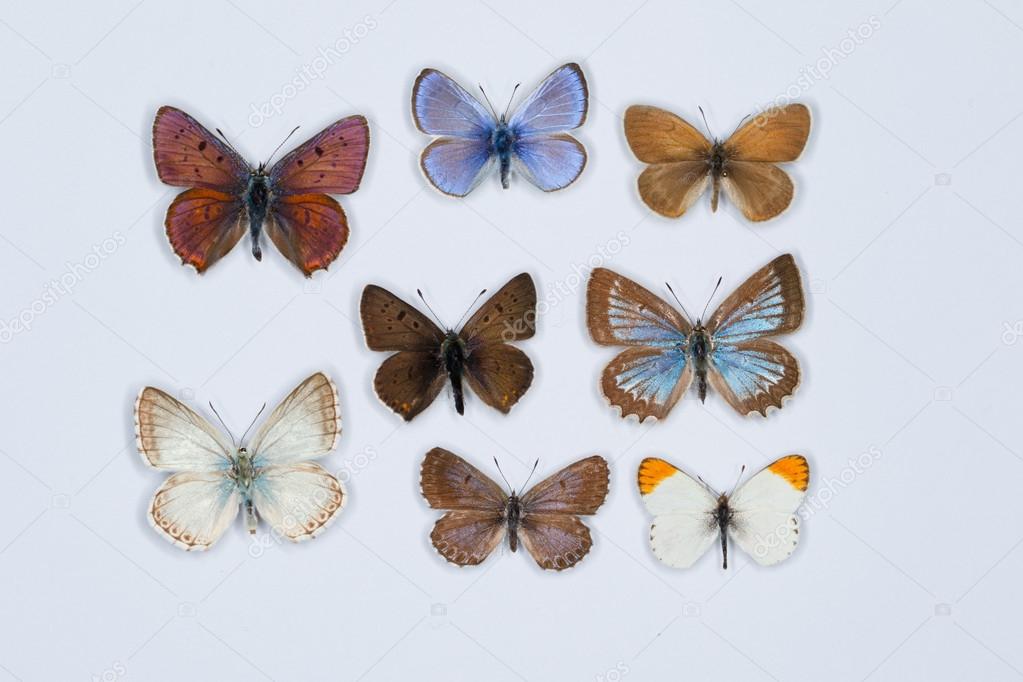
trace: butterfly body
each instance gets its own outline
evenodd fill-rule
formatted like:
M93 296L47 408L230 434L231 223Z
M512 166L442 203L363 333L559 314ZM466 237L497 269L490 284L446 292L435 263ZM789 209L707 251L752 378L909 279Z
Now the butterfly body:
M462 381L464 368L468 353L465 343L457 333L452 330L447 330L440 352L444 368L450 382L457 414L464 415L464 395Z
M270 180L262 165L257 169L253 170L250 174L247 186L242 196L249 222L249 228L252 244L252 253L257 261L261 261L262 255L260 244L260 239L264 223L271 200L271 193Z
M522 511L520 499L514 492L509 496L505 508L505 523L506 523L510 549L513 553L517 551L518 543L518 530Z
M492 134L491 149L498 159L501 184L503 189L507 189L511 186L509 179L511 171L512 155L516 136L509 126L503 114L496 125Z
M700 402L705 402L708 384L707 377L709 363L712 347L712 338L707 332L699 320L694 327L688 343L688 354L691 359Z

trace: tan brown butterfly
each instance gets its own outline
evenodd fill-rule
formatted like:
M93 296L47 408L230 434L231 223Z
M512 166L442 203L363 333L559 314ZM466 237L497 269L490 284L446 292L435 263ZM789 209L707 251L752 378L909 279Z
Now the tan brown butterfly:
M631 149L639 160L650 165L641 173L638 182L641 198L652 210L666 217L680 218L711 184L711 209L716 212L720 187L749 221L763 221L777 216L790 205L794 192L792 179L774 163L795 161L802 152L810 131L811 119L809 110L805 105L796 103L763 111L741 126L726 141L709 140L693 126L673 113L652 106L638 105L629 107L625 116L625 133Z
M797 359L769 337L795 331L802 323L805 305L799 271L790 253L772 260L748 279L717 308L705 324L699 318L693 326L688 316L635 282L606 268L593 270L587 289L587 322L591 336L600 345L627 347L606 366L601 377L601 390L611 404L621 409L623 418L634 413L642 421L649 417L663 419L696 379L699 398L704 401L710 385L741 415L757 412L766 417L768 408L778 408L795 390L801 377Z
M445 514L436 522L430 537L435 548L447 561L463 566L481 564L507 536L511 552L517 551L519 539L541 568L559 571L574 566L587 554L592 546L590 532L578 515L593 515L603 503L608 492L609 472L606 460L597 455L575 462L542 481L520 497L514 490L507 493L491 479L460 457L442 448L433 448L425 457L421 471L421 491L431 508L445 510Z
M525 272L511 280L481 306L457 334L453 329L443 330L417 309L381 287L370 284L364 289L361 302L361 315L366 344L373 351L397 351L382 363L375 376L374 388L381 401L408 422L434 401L447 381L451 384L457 413L464 414L463 378L484 403L504 413L508 413L530 386L534 372L532 363L524 352L508 343L531 338L535 333L536 291L532 278Z

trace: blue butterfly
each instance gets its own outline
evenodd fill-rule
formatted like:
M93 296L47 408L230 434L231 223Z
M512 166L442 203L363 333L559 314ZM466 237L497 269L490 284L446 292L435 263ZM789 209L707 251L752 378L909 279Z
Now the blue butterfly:
M620 408L624 417L635 413L641 421L649 417L663 419L695 380L700 401L704 401L710 385L741 415L757 412L766 417L768 408L778 408L795 390L801 377L797 359L769 337L795 331L802 323L805 305L800 275L792 256L784 253L756 272L719 306L705 324L699 318L694 326L687 316L635 282L606 268L593 270L587 289L587 323L592 338L600 345L627 347L606 366L601 379L601 390L611 404Z
M582 125L586 118L588 107L588 92L584 75L578 64L570 63L558 68L543 81L508 119L507 112L498 117L492 106L490 111L451 78L436 69L424 69L415 81L412 97L412 114L419 131L440 137L426 147L421 156L421 167L432 184L443 193L454 196L465 196L481 182L495 166L499 166L502 186L507 189L512 168L543 191L553 191L566 187L578 177L586 164L587 156L584 146L566 132Z

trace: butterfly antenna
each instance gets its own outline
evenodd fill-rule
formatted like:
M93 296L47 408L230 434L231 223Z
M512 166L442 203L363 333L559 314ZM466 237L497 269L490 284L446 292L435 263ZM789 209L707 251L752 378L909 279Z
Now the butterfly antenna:
M704 319L705 316L710 303L713 299L724 277L719 277L719 279L713 290L711 295L708 300L702 313L700 319Z
M751 114L748 114L742 118L737 125L732 134L734 135L735 132L742 126L745 121L751 117Z
M213 412L223 427L227 432L231 438L233 447L237 448L237 442L229 428L219 414L211 402L209 404L210 408Z
M513 91L509 99L504 113L501 119L506 119L507 115L510 110L511 105L514 99L516 93L521 84L522 83L517 83L513 89Z
M498 116L494 107L481 84L478 85L478 86L486 101L496 121Z
M702 106L697 106L700 112L702 117L709 136L713 139L715 139L710 129Z
M270 162L276 154L290 138L298 130L300 126L296 126L285 138L271 154L269 158L262 165L263 168L269 166Z
M669 283L665 282L667 288L674 298L679 306L687 317L691 317L681 302Z
M267 403L264 403L250 424L246 429L241 438L241 442L245 442L245 438L249 431L256 422L265 409Z
M720 494L712 487L703 480L702 477L697 476L697 480L710 492L715 496L720 496Z
M526 480L520 489L524 491L536 470L538 465L539 459L534 462L534 465L529 475Z
M233 146L228 140L226 136L221 129L217 128L215 130L222 139L227 146L233 151L240 156L240 154Z
M743 475L746 467L745 463L741 468L740 471L739 475L735 483L732 488L733 493L734 492L742 478Z
M419 297L438 323L442 329L448 329L441 321L439 317L432 308L426 300L420 289L417 289L417 294Z
M495 455L494 460L495 464L498 470L500 475L504 481L509 491L511 491L514 495L514 491L511 486L504 474Z
M455 327L456 328L460 327L468 315L470 311L474 308L479 299L487 292L487 289L483 289L477 296L473 301L465 312L459 320Z

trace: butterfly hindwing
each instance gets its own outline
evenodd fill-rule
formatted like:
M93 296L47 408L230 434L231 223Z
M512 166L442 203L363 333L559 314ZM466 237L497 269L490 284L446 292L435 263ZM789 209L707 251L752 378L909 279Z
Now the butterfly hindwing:
M420 164L424 173L433 185L442 192L451 196L460 197L465 196L481 183L495 167L497 160L490 148L490 138L480 139L451 138L438 138L425 148L420 158Z
M343 507L347 498L343 486L339 480L317 463L308 461L299 461L285 464L275 464L261 468L253 484L252 501L258 514L270 525L274 532L294 542L305 541L318 535L332 523Z
M328 268L338 256L349 238L349 229L346 215L338 201L325 194L313 193L309 194L286 195L276 198L271 205L264 226L268 236L280 252L284 256L303 272L309 278L316 270Z
M204 551L217 541L237 516L241 499L238 485L224 472L185 471L170 476L157 491L151 501L148 516L150 524L160 535L180 548L190 551Z
M228 253L246 233L247 227L244 205L239 197L212 189L194 188L182 192L173 200L168 208L165 220L166 235L174 251L184 264L190 264L201 274Z

